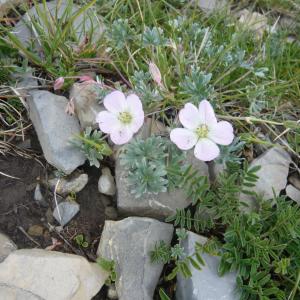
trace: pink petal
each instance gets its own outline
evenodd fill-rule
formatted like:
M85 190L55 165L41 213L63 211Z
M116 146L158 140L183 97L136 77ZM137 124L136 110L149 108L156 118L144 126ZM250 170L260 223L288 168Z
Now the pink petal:
M103 102L106 109L111 112L113 113L117 113L121 111L123 111L126 106L125 96L122 92L118 91L113 91L105 97Z
M113 113L106 111L101 111L103 112L99 112L96 118L96 121L99 125L100 130L105 133L111 133L119 124L119 122L117 118Z
M135 113L139 113L144 110L143 109L142 103L138 96L134 94L129 94L126 99L127 105L129 109L132 113L137 112Z
M198 111L197 107L190 103L186 103L188 104L185 104L184 108L180 110L179 115L179 119L181 123L185 128L192 129L196 129L199 125L201 120L200 119L199 111Z
M203 138L198 141L194 150L194 154L197 159L204 161L210 161L214 159L218 156L220 151L219 150L218 146L215 143L208 139L207 138Z
M222 145L227 145L231 144L234 138L233 128L231 124L229 122L225 121L220 121L222 122L219 122L209 130L208 138L209 138L216 143Z
M128 127L124 126L118 128L112 132L111 133L110 137L113 143L117 145L121 145L127 143L133 137L133 133Z
M141 127L143 126L144 120L144 113L142 110L141 112L137 113L139 114L133 115L133 119L131 124L129 126L130 130L134 133L138 132Z
M217 124L217 121L213 108L210 103L206 100L202 100L199 105L199 111L200 115L201 123L205 124L209 126L213 126Z
M190 149L196 144L197 140L197 135L193 132L187 129L183 128L176 128L171 131L170 136L171 141L177 145L177 147L183 150L188 150Z

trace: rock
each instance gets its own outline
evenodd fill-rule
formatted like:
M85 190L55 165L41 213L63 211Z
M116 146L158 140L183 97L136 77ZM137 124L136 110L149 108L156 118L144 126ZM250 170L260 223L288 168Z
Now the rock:
M117 194L117 207L120 214L131 215L156 218L162 220L176 212L176 209L186 208L191 202L187 197L185 191L181 189L176 189L169 192L162 192L155 195L143 195L140 199L136 199L130 191L130 186L127 179L128 172L124 167L120 165L120 159L117 159L115 172L116 176ZM187 162L193 165L200 175L208 176L208 167L204 162L197 160L190 151L187 155Z
M12 286L8 286L4 284L0 284L0 299L11 300L45 300L37 295L19 288Z
M56 191L56 193L65 196L73 192L73 193L77 193L81 191L86 185L88 182L88 174L83 174L77 173L65 178L60 178ZM49 187L50 187L53 192L58 181L58 178L53 178L48 180Z
M20 89L21 88L25 90L30 89L35 89L38 87L38 83L37 79L33 76L32 71L29 71L16 78L18 80L17 87L18 88Z
M85 258L76 255L38 249L26 249L22 250L18 250L10 254L4 262L0 264L0 296L3 291L9 292L10 288L12 296L18 293L19 297L1 298L9 300L14 299L31 300L35 299L44 300L77 300L90 299L96 295L105 282L108 274L104 271L96 264L89 263ZM26 297L29 293L30 297Z
M207 13L210 13L216 10L220 10L225 8L227 4L227 1L225 0L198 0L197 2L199 7L204 11Z
M112 286L109 286L107 294L108 299L112 300L116 300L118 299L118 295L116 289L114 285L110 285Z
M279 195L280 191L286 187L287 182L287 178L289 170L289 165L291 162L291 157L286 151L281 148L277 147L271 148L251 162L249 168L260 165L261 169L256 173L259 178L254 188L249 188L247 189L255 192L265 200L272 199L274 195L273 194L273 188L276 195ZM250 206L245 211L253 210L256 205L255 200L252 196L248 195L241 194L241 200Z
M69 174L85 162L85 156L76 148L70 144L70 141L75 135L80 133L80 129L79 124L76 118L65 113L65 108L67 104L67 98L53 94L47 91L29 91L30 95L27 99L29 106L30 117L33 123L46 159L53 166L67 174Z
M116 188L114 179L109 168L106 167L101 170L102 172L102 174L99 179L98 184L98 189L100 193L107 195L111 195L111 196L115 195L116 191Z
M30 226L28 230L28 234L32 236L43 236L44 230L44 228L42 226L38 225L32 225L34 226Z
M168 246L171 242L173 231L173 226L169 224L164 223L148 218L130 217L119 221L106 221L101 238L98 250L97 255L106 259L113 260L116 262L116 271L117 275L116 286L118 296L120 300L152 300L154 291L160 276L163 266L162 264L152 264L150 258L149 251L153 250L156 243L163 239Z
M79 203L66 201L58 204L58 206L54 209L53 216L57 221L57 222L61 224L61 226L64 226L71 221L72 218L76 216L80 209ZM58 211L59 209L59 213Z
M236 273L228 273L221 277L218 274L218 269L220 258L216 256L212 256L204 253L201 256L205 262L205 266L203 266L201 271L191 267L192 277L186 279L180 275L177 275L177 280L176 299L179 300L229 300L236 300L241 298L235 294L236 284ZM183 241L183 246L187 255L192 255L195 250L195 242L203 244L208 240L204 237L188 231L188 236L186 240Z
M163 135L168 134L168 131L166 127L162 122L155 120L151 118L146 118L144 123L142 127L135 137L137 138L146 139L152 135Z
M239 14L240 14L239 23L245 25L248 29L253 31L255 32L257 37L260 38L263 36L264 32L269 30L268 22L268 18L265 16L261 14L256 12L252 12L247 9L243 9Z
M290 183L288 186L287 184L286 191L286 195L294 201L298 203L299 206L300 204L300 190L299 190L292 185Z
M1 262L12 252L18 249L14 242L10 240L7 236L1 233L0 234L0 262ZM1 298L0 296L0 299L4 299L5 298Z
M116 208L112 206L109 206L105 208L104 213L107 218L111 220L116 220L118 218L118 214Z
M22 18L16 25L13 32L22 44L29 46L33 39L35 42L35 47L37 50L41 48L40 47L38 40L31 26L28 26L28 23L32 17L39 20L39 25L44 29L42 30L47 31L47 27L43 21L40 17L35 6L33 6ZM75 32L79 41L79 42L83 42L86 36L85 33L89 31L93 28L98 30L94 30L92 36L94 41L97 41L103 33L104 27L94 15L90 10L80 14L74 21L73 26ZM46 3L47 7L47 11L44 10L43 3L39 4L38 8L43 14L47 14L49 18L53 18L56 14L58 19L62 18L65 12L68 5L68 0L55 0ZM72 8L72 12L68 16L74 15L81 7L73 3Z
M289 175L288 181L295 187L299 190L300 190L300 179L299 175L294 174L290 176Z
M105 110L104 106L98 103L99 99L99 92L101 88L99 87L98 83L82 82L84 83L75 83L72 88L70 92L70 99L74 100L75 111L80 123L82 130L88 126L95 127L96 123L96 115L101 111Z
M10 10L15 6L19 5L23 3L24 3L28 2L24 0L0 0L0 18L1 18L6 15L7 15Z

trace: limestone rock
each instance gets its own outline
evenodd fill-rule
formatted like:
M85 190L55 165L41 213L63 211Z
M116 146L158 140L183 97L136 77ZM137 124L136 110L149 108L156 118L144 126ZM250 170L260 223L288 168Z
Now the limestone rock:
M2 262L9 254L17 249L17 247L14 242L10 240L7 236L1 233L0 234L0 262Z
M228 273L221 277L218 274L218 266L220 261L219 257L209 255L204 253L202 257L205 262L205 266L203 266L201 271L191 267L192 277L186 279L179 275L177 277L177 282L176 299L179 300L229 300L237 300L240 298L235 294L236 282L236 274L232 273ZM194 247L196 242L203 244L206 242L206 238L188 231L188 236L186 240L183 241L183 246L187 255L192 255L196 249Z
M64 226L72 220L72 218L76 216L80 209L80 207L78 203L74 202L65 201L60 203L59 203L57 207L54 209L53 216L60 224L62 226Z
M113 259L116 263L116 270L117 274L116 287L119 300L152 300L154 291L160 276L163 266L162 264L153 264L150 259L149 252L154 249L155 243L164 240L166 244L170 244L173 232L173 226L169 224L164 223L148 218L131 217L118 221L106 221L97 253L98 256L111 260Z
M11 295L10 298L2 298L0 299L13 300L21 299L24 300L77 300L90 299L96 295L106 280L108 274L104 271L96 264L89 263L87 260L80 256L52 251L48 251L39 249L26 249L22 250L18 250L10 254L4 262L0 264L0 294Z
M99 179L98 184L98 188L99 192L103 194L112 196L115 195L116 191L116 188L114 179L109 168L106 167L102 169L102 174Z
M76 173L78 174L73 174L69 177L65 178L61 178L57 186L56 193L61 194L59 195L65 196L71 193L71 192L76 193L80 192L86 185L88 182L88 175L84 173L85 174ZM58 181L58 178L53 178L48 180L48 184L53 192Z
M263 197L263 199L273 199L273 188L276 195L279 195L280 191L286 187L288 174L289 170L289 165L291 162L291 157L286 151L281 148L277 147L271 148L251 162L249 168L260 165L261 169L256 173L259 178L254 188L247 188L250 190L255 192L259 195ZM249 205L250 210L254 209L256 204L254 198L248 195L241 194L241 200Z
M65 113L65 108L67 104L67 98L53 94L47 91L31 91L30 94L32 96L27 98L29 106L30 117L33 123L46 159L53 166L67 174L69 174L85 162L85 157L80 151L70 144L70 140L76 135L80 133L80 129L79 124L76 118Z
M98 95L100 87L97 83L82 82L84 83L75 83L72 88L70 92L70 99L74 100L75 112L78 117L80 124L83 129L89 126L94 127L96 124L96 117L99 112L104 110L104 106L98 103L99 99Z
M140 199L136 199L130 191L130 186L127 179L128 172L120 163L120 159L117 159L115 172L116 176L117 194L117 207L120 214L156 218L162 220L176 212L176 209L181 209L186 207L192 202L187 198L186 191L179 189L173 190L169 192L162 192L155 195L143 195ZM192 152L187 153L187 162L193 165L200 175L208 176L208 168L205 163L195 158Z
M300 190L299 190L292 185L290 183L288 186L287 184L286 191L286 195L293 200L298 203L299 206L300 204Z

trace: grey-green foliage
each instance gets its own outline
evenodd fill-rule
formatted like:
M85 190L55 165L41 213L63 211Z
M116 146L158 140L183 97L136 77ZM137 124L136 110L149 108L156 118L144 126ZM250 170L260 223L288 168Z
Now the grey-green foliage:
M158 136L152 136L144 140L138 138L127 144L122 154L120 155L121 163L128 171L128 181L131 187L131 192L138 198L145 194L156 194L160 192L165 192L169 187L173 188L175 186L171 176L168 171L169 166L176 164L177 168L182 161L184 157L181 152L172 145L169 140Z
M102 136L101 132L97 130L93 130L91 127L87 127L83 133L75 137L71 142L74 146L80 149L80 150L86 157L89 160L90 166L95 166L99 168L100 166L100 162L104 156L108 156L112 154L112 150Z
M107 36L112 43L114 44L117 49L121 49L131 40L133 36L128 21L128 19L118 19L113 22L111 26L107 32Z
M146 27L143 33L142 38L142 43L144 47L151 46L162 46L166 45L167 40L164 36L164 34L162 28L158 27L154 27L150 28L151 27Z

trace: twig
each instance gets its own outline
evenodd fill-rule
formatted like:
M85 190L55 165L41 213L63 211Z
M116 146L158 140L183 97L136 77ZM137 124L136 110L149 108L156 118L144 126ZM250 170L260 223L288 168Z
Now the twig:
M17 228L30 240L38 246L41 247L41 245L36 241L25 231L23 227L19 226Z
M12 176L0 171L0 175L1 175L14 179L21 180L21 178L16 177Z
M56 195L57 195L56 193L60 180L59 178L55 186L54 193L54 197L56 208L58 212L59 220L60 218L60 223L62 223L62 220L60 212L58 205L57 199Z

